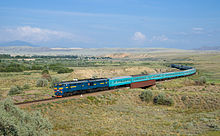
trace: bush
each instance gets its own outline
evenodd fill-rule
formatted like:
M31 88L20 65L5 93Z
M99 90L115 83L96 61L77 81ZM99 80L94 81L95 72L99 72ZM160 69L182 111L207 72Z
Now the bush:
M160 93L159 95L155 96L153 100L154 104L159 105L166 105L171 106L175 103L174 102L172 98L166 98L164 94Z
M49 74L49 71L46 69L42 71L42 75L45 74Z
M73 69L65 68L61 68L56 72L59 74L65 73L69 73L73 72Z
M44 74L43 73L42 78L47 80L50 81L53 79L51 78L50 74Z
M24 72L23 75L31 75L31 72Z
M198 80L195 81L196 85L202 85L206 84L206 80L207 81L205 76L200 77Z
M0 101L0 135L3 136L28 136L36 135L34 136L41 135L46 135L46 136L51 134L52 127L51 123L38 112L34 112L30 113L24 111L15 106L14 106L13 102L9 99L4 99L6 100Z
M26 83L25 85L24 83L23 89L30 89L30 85Z
M38 79L36 85L38 87L44 87L48 85L48 80L44 79L40 78L42 79Z
M52 88L53 88L55 83L59 83L60 81L60 79L55 77L53 78L52 79L50 86Z
M19 86L12 86L10 89L9 93L7 94L9 95L13 95L22 93L22 88Z
M0 63L0 72L23 72L25 70L25 66L21 64L15 63L9 63L11 64L7 63Z
M93 76L92 74L92 79L98 78L98 77L95 73Z
M23 88L21 86L17 85L16 86L19 90L23 91Z
M141 74L148 74L148 73L145 69L142 73L141 71Z
M139 96L142 101L144 101L148 102L152 101L153 93L151 91L147 90L145 91L143 91Z

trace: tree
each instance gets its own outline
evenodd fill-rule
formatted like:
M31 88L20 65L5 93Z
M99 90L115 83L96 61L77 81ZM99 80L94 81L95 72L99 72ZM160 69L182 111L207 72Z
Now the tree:
M42 71L42 78L47 79L45 80L51 81L52 79L50 75L48 70L46 69Z
M52 130L52 126L48 119L44 118L41 114L40 112L33 112L29 113L22 110L16 107L11 100L7 98L7 99L0 101L0 135L9 136L37 136L46 135L44 136L50 135L50 131Z

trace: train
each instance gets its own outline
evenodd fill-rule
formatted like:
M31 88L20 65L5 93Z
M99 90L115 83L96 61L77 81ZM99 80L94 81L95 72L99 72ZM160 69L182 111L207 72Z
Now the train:
M55 83L54 88L55 97L63 97L72 95L76 94L80 94L92 92L107 90L113 89L121 87L142 88L149 86L154 85L156 81L170 79L186 76L192 75L196 73L196 69L192 67L174 64L169 65L173 68L176 68L183 71L172 72L153 74L148 74L134 75L117 77L109 78L103 78L87 79L72 81L67 81L63 82Z

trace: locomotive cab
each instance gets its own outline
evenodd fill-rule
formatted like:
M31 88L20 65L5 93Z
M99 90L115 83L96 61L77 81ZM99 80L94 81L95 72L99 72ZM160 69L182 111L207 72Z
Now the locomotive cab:
M56 97L62 97L65 91L68 87L64 84L62 84L58 83L54 85L54 92Z

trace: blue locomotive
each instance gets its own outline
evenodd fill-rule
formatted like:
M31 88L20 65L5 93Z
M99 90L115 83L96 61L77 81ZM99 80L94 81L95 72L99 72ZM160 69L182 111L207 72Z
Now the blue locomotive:
M196 69L192 67L179 65L173 64L171 64L171 67L179 69L185 71L172 72L155 74L145 75L122 76L121 77L105 78L87 79L75 81L69 81L57 83L54 86L55 97L60 97L67 96L75 94L86 93L98 91L106 90L123 86L129 86L133 83L136 83L145 81L149 81L156 80L154 81L161 80L170 79L185 76L192 75L196 73Z
M109 85L109 80L106 78L100 78L96 79L87 79L75 81L71 81L56 83L54 87L54 91L57 98L58 97L67 96L79 93L86 93L108 89Z

